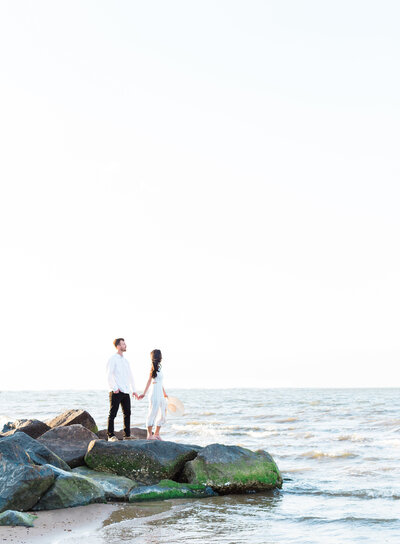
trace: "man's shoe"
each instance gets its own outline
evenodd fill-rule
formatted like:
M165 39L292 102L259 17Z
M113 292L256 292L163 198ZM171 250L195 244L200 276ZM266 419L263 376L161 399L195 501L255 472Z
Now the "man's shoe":
M111 442L117 442L118 440L118 438L114 435L110 437L109 436L107 440Z
M128 437L123 437L123 440L133 440L134 438L130 436Z

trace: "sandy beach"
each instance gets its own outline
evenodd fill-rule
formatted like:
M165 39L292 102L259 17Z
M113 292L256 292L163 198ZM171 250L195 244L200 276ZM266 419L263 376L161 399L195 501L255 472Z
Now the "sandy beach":
M49 511L37 512L38 517L33 528L19 527L0 527L0 541L12 542L16 544L29 544L33 543L48 544L55 544L58 542L62 542L67 535L76 536L99 529L112 513L121 507L117 504L113 503L111 504L94 504L86 506L71 508Z

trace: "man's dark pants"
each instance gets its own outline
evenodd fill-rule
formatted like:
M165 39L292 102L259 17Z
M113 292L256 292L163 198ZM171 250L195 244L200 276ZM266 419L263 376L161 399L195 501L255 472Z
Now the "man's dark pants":
M110 408L108 420L108 428L107 433L109 437L114 436L114 420L117 414L120 403L122 407L124 425L124 435L129 438L130 434L130 427L131 405L130 395L122 392L117 393L111 392L109 394L110 404Z

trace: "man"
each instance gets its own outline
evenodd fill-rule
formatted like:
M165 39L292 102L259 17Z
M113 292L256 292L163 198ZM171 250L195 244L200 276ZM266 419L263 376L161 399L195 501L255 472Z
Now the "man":
M130 391L134 398L138 398L129 362L126 359L123 355L127 348L124 338L118 338L114 340L114 345L117 351L109 360L107 364L107 377L109 386L111 390L109 394L110 402L110 408L108 420L108 441L119 441L114 433L114 420L117 414L120 404L122 407L124 426L124 439L130 439L130 422L131 408Z

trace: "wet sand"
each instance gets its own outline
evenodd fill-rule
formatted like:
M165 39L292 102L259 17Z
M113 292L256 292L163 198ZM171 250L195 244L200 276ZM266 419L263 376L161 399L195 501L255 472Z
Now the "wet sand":
M4 542L18 544L55 544L62 541L65 537L70 535L79 536L80 533L85 534L89 531L93 531L100 529L113 512L119 509L120 505L113 503L109 504L94 504L86 506L56 510L39 512L32 512L38 516L34 523L34 527L30 528L24 527L0 527L0 543Z

